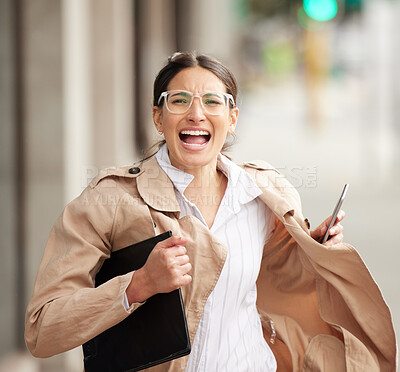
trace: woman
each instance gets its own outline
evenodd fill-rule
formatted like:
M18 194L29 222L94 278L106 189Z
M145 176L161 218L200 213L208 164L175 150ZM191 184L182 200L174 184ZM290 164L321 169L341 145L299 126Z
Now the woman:
M153 368L158 371L273 371L278 370L335 371L353 370L378 371L394 371L396 356L395 338L390 313L377 287L364 264L352 247L342 242L342 211L330 232L331 238L323 246L317 242L325 233L330 217L311 233L301 213L298 193L275 169L263 162L252 162L239 167L221 154L227 135L234 132L238 118L236 81L229 70L214 58L188 53L175 53L155 79L153 117L156 128L166 138L158 152L137 166L102 171L78 198L68 205L52 229L38 275L32 300L27 310L26 341L33 356L47 357L78 346L127 317L152 295L182 288L192 348L190 355ZM171 229L174 236L156 245L142 269L117 277L94 289L94 278L105 259L114 251Z

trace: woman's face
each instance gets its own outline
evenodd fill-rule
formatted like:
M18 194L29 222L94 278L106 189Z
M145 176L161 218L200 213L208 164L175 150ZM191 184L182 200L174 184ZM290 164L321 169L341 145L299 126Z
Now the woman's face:
M171 113L166 107L165 101L161 108L153 107L153 119L158 131L163 133L168 146L170 159L173 166L186 171L210 165L216 166L217 156L224 144L227 134L233 132L237 123L238 113L238 108L229 109L229 104L221 115L211 115L204 111L199 98L195 97L189 110L183 114ZM205 92L226 92L225 86L219 78L211 72L201 67L191 67L181 71L169 82L168 91L175 90L183 90L198 94Z

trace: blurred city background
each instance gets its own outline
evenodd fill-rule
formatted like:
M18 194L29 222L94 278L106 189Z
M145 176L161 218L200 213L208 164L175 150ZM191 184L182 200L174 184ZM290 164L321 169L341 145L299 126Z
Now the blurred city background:
M32 358L26 350L23 337L25 312L50 228L66 203L79 194L99 169L107 166L132 164L156 137L151 115L153 78L170 54L178 50L193 50L215 56L232 69L240 83L238 139L230 154L235 162L262 158L278 168L292 183L302 197L304 213L315 227L331 213L344 184L349 183L350 187L343 209L348 213L345 222L345 240L355 246L368 265L392 311L398 334L400 329L400 245L399 241L400 177L400 0L235 0L0 0L0 112L1 116L0 175L1 214L0 224L1 248L0 273L0 372L70 372L83 370L81 348L45 360Z

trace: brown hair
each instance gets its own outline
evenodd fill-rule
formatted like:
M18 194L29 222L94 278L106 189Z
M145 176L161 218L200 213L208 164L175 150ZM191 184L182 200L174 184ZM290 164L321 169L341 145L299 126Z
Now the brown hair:
M154 82L153 91L153 106L161 107L163 103L162 100L158 104L158 100L162 92L166 91L169 83L179 72L187 68L198 66L208 70L218 77L222 81L226 88L226 92L232 95L236 103L238 89L236 79L230 70L219 61L207 55L198 55L194 52L177 52L168 58L168 62L159 72Z
M220 79L226 88L226 93L231 94L235 102L237 101L238 87L236 79L233 74L229 69L216 59L206 55L198 54L195 52L176 52L168 58L168 62L159 72L155 79L153 86L153 106L161 107L164 104L163 99L158 102L160 96L162 92L167 91L167 88L171 80L181 71L187 68L196 67L198 66L208 70ZM142 160L143 161L151 157L165 142L165 140L161 140L154 144L146 151ZM232 146L236 139L235 135L231 133L232 139L230 142L226 142L222 149L222 153L230 147ZM233 108L232 103L230 108Z

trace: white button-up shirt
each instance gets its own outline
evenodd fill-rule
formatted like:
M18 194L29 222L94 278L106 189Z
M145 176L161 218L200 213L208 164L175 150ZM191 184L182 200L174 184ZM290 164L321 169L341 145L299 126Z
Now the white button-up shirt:
M262 201L257 198L261 191L247 173L224 156L219 154L217 168L229 179L226 190L210 230L228 247L228 255L219 279L206 303L193 344L186 369L187 372L263 372L276 370L276 360L263 336L260 319L256 307L257 292L256 281L259 272L264 244L274 226L274 219L271 212ZM156 155L159 164L174 184L176 197L181 210L180 218L191 214L207 225L196 204L196 200L189 201L183 193L194 177L172 166L169 159L167 146L163 145Z

